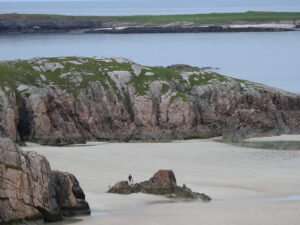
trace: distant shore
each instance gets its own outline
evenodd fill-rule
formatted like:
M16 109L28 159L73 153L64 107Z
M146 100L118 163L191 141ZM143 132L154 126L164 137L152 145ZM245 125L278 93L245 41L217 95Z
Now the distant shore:
M53 15L31 14L0 14L0 34L7 33L64 33L68 32L91 33L182 33L218 32L263 32L286 31L291 31L300 30L300 12L247 12L243 13L217 13L205 14L183 15L169 15L147 16L73 16Z

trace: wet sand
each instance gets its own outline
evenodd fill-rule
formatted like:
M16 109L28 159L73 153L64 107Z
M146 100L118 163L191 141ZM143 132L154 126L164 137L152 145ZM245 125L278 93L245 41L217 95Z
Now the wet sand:
M50 147L30 144L23 149L36 151L47 157L51 164L52 168L70 172L75 174L85 192L92 210L92 215L88 217L80 217L76 224L81 225L110 225L119 224L130 225L134 224L153 225L195 224L216 225L298 225L300 221L300 151L279 151L244 148L215 142L211 140L192 140L169 143L88 143L88 146ZM130 172L133 176L134 180L138 182L148 179L159 169L173 169L176 175L178 184L184 183L195 191L206 193L214 199L209 204L199 201L169 201L165 197L143 194L121 195L105 193L109 186L118 181L126 179Z

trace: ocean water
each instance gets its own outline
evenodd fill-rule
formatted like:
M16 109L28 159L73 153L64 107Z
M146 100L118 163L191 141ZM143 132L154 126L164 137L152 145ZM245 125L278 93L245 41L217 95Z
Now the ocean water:
M153 14L184 14L199 13L222 12L262 11L300 11L300 0L86 0L22 0L0 0L0 13L27 13L50 14L81 15L130 15Z
M122 56L133 60L144 65L158 65L165 66L180 63L188 64L201 67L208 66L220 68L218 71L223 74L239 78L263 83L290 91L300 93L300 72L299 68L300 50L300 32L280 32L270 33L266 32L258 33L218 33L164 34L116 34L112 35L108 34L36 34L0 35L0 60L25 59L41 56Z

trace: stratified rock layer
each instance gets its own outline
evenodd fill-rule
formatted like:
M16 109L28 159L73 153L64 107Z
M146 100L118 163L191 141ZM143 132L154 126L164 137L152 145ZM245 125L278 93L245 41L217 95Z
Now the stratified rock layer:
M88 140L162 140L194 138L204 138L220 136L230 140L236 140L256 136L300 133L300 96L295 94L247 81L227 77L205 69L183 65L177 65L166 68L162 67L145 67L122 58L87 58L68 57L64 58L40 58L24 61L0 62L0 135L10 138L15 141L30 141L42 144L60 145L84 142Z
M184 185L181 187L177 185L175 175L172 170L160 170L155 173L153 177L146 181L140 183L130 184L126 181L121 181L117 183L112 187L108 191L108 193L129 194L134 193L138 193L140 192L149 194L164 195L171 198L196 199L200 199L204 201L210 201L211 199L210 197L202 193L193 192L188 188Z
M34 152L27 152L21 151L9 138L0 138L0 224L10 225L11 224L32 224L44 221L51 222L61 220L63 215L67 216L77 214L90 214L89 204L85 201L85 196L76 179L72 174L55 171L52 171L48 162L44 157Z

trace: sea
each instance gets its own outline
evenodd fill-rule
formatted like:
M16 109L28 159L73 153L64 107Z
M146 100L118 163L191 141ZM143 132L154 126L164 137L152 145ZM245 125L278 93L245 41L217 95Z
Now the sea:
M216 68L217 72L234 77L262 83L289 91L300 93L300 72L299 68L300 52L300 32L295 31L291 32L263 32L257 33L253 32L241 33L202 33L180 34L44 34L0 34L0 60L29 59L33 57L76 56L120 56L125 57L144 65L166 66L173 64L188 64L196 66ZM219 12L271 11L300 11L300 0L175 0L100 0L96 1L52 0L33 0L29 1L19 0L6 1L0 0L0 13L27 13L50 14L81 15L140 15L208 13Z

